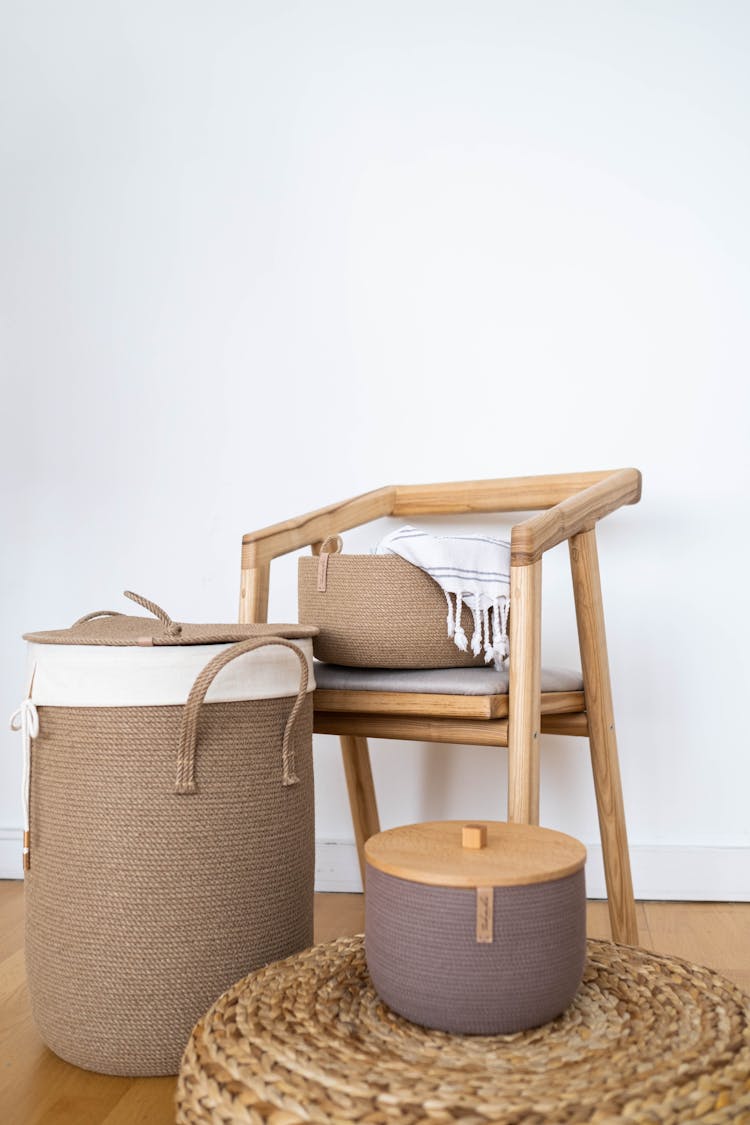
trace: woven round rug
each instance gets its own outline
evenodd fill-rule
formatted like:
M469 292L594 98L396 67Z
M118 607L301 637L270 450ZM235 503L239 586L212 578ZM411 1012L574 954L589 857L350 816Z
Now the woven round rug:
M587 969L575 1001L561 1017L539 1028L504 1036L454 1036L408 1023L385 1006L374 992L366 968L362 936L322 944L250 975L222 996L195 1028L184 1056L177 1091L177 1122L186 1125L200 1122L293 1125L303 1122L403 1125L515 1123L700 1123L750 1122L750 997L713 971L675 958L602 941L589 941Z

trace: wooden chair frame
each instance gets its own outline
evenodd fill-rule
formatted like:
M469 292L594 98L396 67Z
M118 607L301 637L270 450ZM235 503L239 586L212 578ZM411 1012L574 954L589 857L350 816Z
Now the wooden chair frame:
M316 692L314 731L339 735L361 867L365 840L380 829L367 740L371 737L508 747L508 820L520 823L538 824L540 735L544 733L587 736L589 740L613 939L635 945L638 938L614 721L595 530L596 522L624 504L637 503L641 494L641 474L634 468L609 471L382 488L243 536L242 544L240 622L267 621L270 564L274 558L310 545L315 555L326 538L379 518L481 513L540 512L513 526L511 536L511 591L509 689L508 697L480 697L480 703L460 703L468 698L377 693L381 698L365 700L363 692ZM541 693L541 574L543 553L568 540L584 686L583 693Z

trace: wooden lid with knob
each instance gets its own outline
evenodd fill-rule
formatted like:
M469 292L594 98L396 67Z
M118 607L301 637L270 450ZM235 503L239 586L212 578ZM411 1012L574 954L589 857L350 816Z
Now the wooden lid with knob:
M472 823L461 821L437 821L404 826L382 832L370 838L365 845L366 862L386 874L423 884L451 887L469 887L514 886L547 882L573 874L585 865L586 849L577 839L560 832L545 828L491 821Z

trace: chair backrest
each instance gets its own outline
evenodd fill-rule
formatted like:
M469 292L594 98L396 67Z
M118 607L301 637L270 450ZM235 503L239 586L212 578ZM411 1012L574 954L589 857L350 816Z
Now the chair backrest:
M242 542L242 569L240 620L246 622L266 620L270 562L275 558L309 545L316 554L325 539L381 517L542 511L514 526L511 535L511 568L527 566L539 560L544 551L579 532L593 528L595 522L619 506L639 501L641 492L641 474L634 469L430 484L387 486L245 535Z

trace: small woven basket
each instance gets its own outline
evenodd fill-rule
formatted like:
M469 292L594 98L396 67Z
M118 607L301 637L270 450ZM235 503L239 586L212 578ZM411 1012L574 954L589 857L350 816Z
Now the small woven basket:
M370 837L366 845L366 955L372 981L381 998L401 1016L427 1027L460 1034L508 1034L545 1023L559 1015L573 999L581 979L585 957L585 848L576 839L548 829L495 822L471 825L450 821L399 827Z
M319 632L314 641L315 657L324 662L354 667L417 669L484 666L484 656L461 651L448 636L446 627L447 605L442 589L425 572L395 555L345 555L328 548L326 542L318 557L300 557L298 567L298 607L300 623L318 626ZM474 630L472 615L464 604L460 620L469 638Z
M84 1068L120 1075L174 1074L195 1019L239 976L304 948L312 942L314 854L312 724L311 629L294 626L179 625L160 612L162 623L118 614L90 615L70 629L28 635L33 673L29 698L20 709L31 763L29 831L26 838L27 970L34 1018L45 1043L61 1057Z

